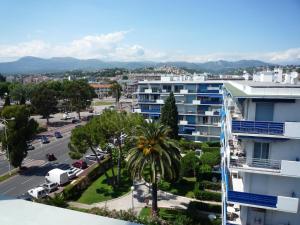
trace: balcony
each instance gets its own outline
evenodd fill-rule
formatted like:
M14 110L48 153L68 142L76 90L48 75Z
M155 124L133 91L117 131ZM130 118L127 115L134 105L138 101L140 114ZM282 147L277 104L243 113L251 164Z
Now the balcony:
M156 102L158 104L164 104L164 100L162 99L157 99Z
M151 99L138 99L138 103L155 103L156 101L157 100Z
M182 94L188 94L189 93L188 89L181 89L179 93Z
M282 176L296 177L300 177L300 161L283 160L265 159L254 158L236 157L232 156L230 160L230 167L242 170L245 172L250 172L257 173L261 172L266 173L276 174Z
M193 100L192 103L194 105L200 105L201 103L201 101L199 100Z
M187 125L188 123L188 121L184 120L180 120L179 123L179 125Z
M228 191L228 201L230 202L243 204L247 205L251 205L261 207L276 208L277 202L277 196L273 196L257 194L250 193L244 192L232 191Z
M153 109L141 109L141 112L144 113L160 113L160 109L155 109L157 108Z
M145 89L144 92L147 93L152 93L152 89Z
M133 109L133 112L136 113L141 113L141 109Z
M228 191L227 198L228 196L228 202L242 204L240 205L252 206L258 208L262 208L273 209L279 211L294 213L297 213L298 209L298 205L299 199L297 198L281 196L274 196L258 194L249 193L245 192L233 191Z
M257 121L236 120L232 121L232 132L235 133L246 133L251 134L270 135L276 135L283 136L284 132L284 123L276 122L267 122Z

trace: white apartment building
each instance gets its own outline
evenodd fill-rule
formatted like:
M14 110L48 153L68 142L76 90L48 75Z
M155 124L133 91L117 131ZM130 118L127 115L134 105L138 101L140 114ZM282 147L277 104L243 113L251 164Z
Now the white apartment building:
M272 78L268 72L261 77L254 76L254 81L230 81L224 84L224 107L221 112L222 122L221 142L223 193L223 225L235 224L250 225L300 225L299 203L300 193L300 86L291 80L285 83L282 77ZM270 82L263 82L266 78Z
M219 137L221 129L220 112L223 102L222 87L223 85L222 80L205 80L204 76L196 75L163 75L160 80L142 81L138 82L138 89L136 93L138 101L138 107L132 111L142 114L147 119L158 119L160 116L161 109L164 104L165 99L169 96L170 92L173 92L175 97L179 116L179 135L188 140L201 142L204 141L219 141Z

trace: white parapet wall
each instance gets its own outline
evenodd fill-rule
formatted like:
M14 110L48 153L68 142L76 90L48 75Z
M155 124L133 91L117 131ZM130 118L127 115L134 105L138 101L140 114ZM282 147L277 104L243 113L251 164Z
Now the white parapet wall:
M300 122L285 122L284 129L284 136L292 138L297 138L297 139L299 138L300 140Z
M164 104L164 100L162 99L158 99L157 98L156 103L160 104Z
M278 198L276 208L277 210L287 212L293 213L297 213L298 211L298 204L299 200L298 198L286 197L282 196L278 196Z
M181 89L180 92L180 94L188 94L188 90L186 89Z
M281 173L282 175L291 176L300 177L300 162L298 161L294 161L282 160L281 163Z
M141 109L134 109L133 112L136 113L141 113Z
M152 89L145 89L145 93L152 93Z
M194 100L193 99L192 104L196 105L200 105L201 101L200 103L200 100Z
M187 125L188 123L188 121L184 120L180 120L179 123L181 125Z

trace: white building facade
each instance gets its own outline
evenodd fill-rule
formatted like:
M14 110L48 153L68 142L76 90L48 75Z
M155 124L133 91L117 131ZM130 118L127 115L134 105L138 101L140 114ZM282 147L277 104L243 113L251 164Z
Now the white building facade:
M229 82L224 85L224 107L221 112L222 122L221 143L222 164L223 220L223 225L233 224L252 225L300 225L299 205L300 189L300 86L293 84L242 81L240 82Z
M140 113L147 119L159 119L161 110L164 104L164 102L171 92L173 92L175 97L179 116L179 135L187 140L203 142L204 141L219 141L219 137L221 129L220 112L222 105L222 88L223 84L222 81L205 81L203 76L189 76L167 75L161 77L161 80L155 81L140 81L138 84L138 90L136 94L138 101L138 108L134 108L134 112Z

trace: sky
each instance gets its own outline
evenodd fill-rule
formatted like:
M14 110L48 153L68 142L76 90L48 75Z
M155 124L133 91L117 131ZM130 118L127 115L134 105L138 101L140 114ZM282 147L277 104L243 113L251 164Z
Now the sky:
M0 61L12 61L24 56L34 56L46 58L55 57L74 57L82 59L96 58L106 61L176 61L203 62L217 60L227 60L256 59L274 63L291 62L300 62L300 0L179 0L50 0L0 0Z

